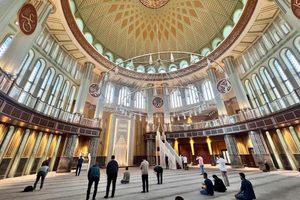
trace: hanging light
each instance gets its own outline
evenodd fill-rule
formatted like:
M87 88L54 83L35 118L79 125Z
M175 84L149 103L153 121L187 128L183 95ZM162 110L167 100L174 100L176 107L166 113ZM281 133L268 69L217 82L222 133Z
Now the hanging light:
M190 111L189 115L190 119L192 117L192 113Z
M139 121L142 121L142 117L143 116L139 115Z
M198 115L197 114L197 111L195 109L194 111L194 116Z
M172 52L171 51L170 57L170 61L173 62L175 61L174 57Z
M180 120L179 116L178 114L177 118L178 122Z
M185 113L183 113L183 117L185 121L186 118Z
M157 90L158 89L154 88L154 96L157 96Z

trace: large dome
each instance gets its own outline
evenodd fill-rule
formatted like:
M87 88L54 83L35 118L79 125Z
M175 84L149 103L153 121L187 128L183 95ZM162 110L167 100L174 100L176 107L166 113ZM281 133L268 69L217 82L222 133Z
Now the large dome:
M72 0L72 9L80 27L84 33L88 33L87 37L94 42L100 43L103 47L119 57L126 59L143 54L162 51L176 51L199 52L206 47L211 47L213 40L217 43L223 40L227 33L224 33L226 26L234 26L238 14L234 14L237 10L241 11L244 1L240 0L162 0L149 1L123 0L118 1L110 0Z

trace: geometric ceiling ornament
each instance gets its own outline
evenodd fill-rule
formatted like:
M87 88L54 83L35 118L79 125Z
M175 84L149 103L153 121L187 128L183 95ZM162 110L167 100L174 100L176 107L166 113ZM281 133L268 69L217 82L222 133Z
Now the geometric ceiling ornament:
M140 55L161 51L176 51L197 52L201 49L207 47L211 48L211 43L215 38L222 37L224 27L229 24L233 25L232 16L237 9L243 9L244 5L242 0L166 0L140 0L140 3L135 0L73 0L76 7L75 18L80 18L84 24L84 32L90 32L93 37L93 43L99 42L108 50L124 59L128 59Z

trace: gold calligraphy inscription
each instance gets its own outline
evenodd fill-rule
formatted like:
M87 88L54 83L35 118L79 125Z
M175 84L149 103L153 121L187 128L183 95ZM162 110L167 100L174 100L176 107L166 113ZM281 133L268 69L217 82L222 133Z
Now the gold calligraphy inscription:
M18 20L19 26L21 30L24 34L29 35L33 33L35 31L37 24L38 21L37 12L35 8L32 4L28 3L26 4L24 4L19 11L18 16Z

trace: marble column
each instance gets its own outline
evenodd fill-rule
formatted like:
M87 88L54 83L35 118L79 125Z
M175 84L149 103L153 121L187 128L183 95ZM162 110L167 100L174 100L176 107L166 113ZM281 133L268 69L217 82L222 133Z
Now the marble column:
M261 133L257 131L251 131L248 133L253 146L254 154L254 158L256 165L258 165L260 169L264 169L264 161L266 160L270 166L271 169L275 169L272 159L269 152L267 148L263 137Z
M148 89L146 91L146 102L145 106L146 104L147 118L147 131L154 131L150 128L153 126L153 107L152 102L154 95L154 91L153 86L155 85L151 84L149 84L147 85Z
M71 170L73 159L73 157L75 149L77 142L78 136L76 135L70 135L67 139L66 144L64 149L63 154L59 162L59 163L58 167L57 172L70 172Z
M14 177L15 174L20 161L21 157L26 145L30 134L30 130L28 129L26 129L25 132L24 137L23 135L22 141L14 158L12 162L12 164L9 172L7 177L11 178Z
M107 81L104 80L108 80L108 78L109 74L105 73L106 74L102 74L101 80L99 84L100 90L100 96L99 96L97 101L96 108L94 116L95 119L102 119L103 113L105 102L106 98L105 100L105 93L106 89Z
M279 154L277 150L270 134L269 131L266 131L266 135L271 148L275 159L278 165L279 169L284 169L283 164L280 158Z
M20 68L22 65L23 60L26 56L29 51L44 28L47 19L51 12L53 8L52 4L51 3L47 1L38 11L38 23L35 31L30 35L26 35L21 31L18 32L14 37L12 42L8 48L1 57L0 60L0 65L6 73L7 73L15 77L16 77L19 72Z
M243 87L243 85L239 77L238 72L238 71L235 66L233 61L233 57L229 56L231 57L226 57L223 61L225 65L224 66L226 73L228 76L235 94L239 107L241 110L250 109L251 107L249 101L248 101L246 93Z
M24 175L29 175L31 171L34 161L36 157L37 152L41 142L43 134L43 132L39 132L34 145L31 153L29 158L28 159L25 170Z
M235 138L233 135L225 135L224 137L226 145L226 146L229 156L231 164L231 165L233 168L237 168L244 167L240 156L238 150Z
M169 92L167 87L168 85L169 84L165 83L163 85L162 83L163 91L163 100L164 106L163 104L164 116L164 124L168 126L171 123L170 118L170 109Z
M17 14L19 10L26 1L27 0L1 0L0 3L0 36L2 32L2 30L3 32L10 22L17 18Z
M93 63L87 62L86 62L84 66L84 72L82 78L81 76L81 81L75 105L74 109L74 113L78 113L82 114L84 110L85 104L89 91L89 86L91 82L93 73L94 66L95 67Z
M99 137L92 137L90 138L89 147L89 152L91 156L91 165L92 165L96 164L97 154L98 149Z
M292 137L294 142L295 142L295 145L299 153L300 151L300 143L299 138L294 127L292 126L290 126L289 129L289 131Z
M54 151L54 153L51 159L49 166L49 170L52 171L53 171L53 169L57 156L61 141L61 137L63 136L59 135L57 139L56 145Z
M280 129L276 129L276 132L278 136L280 142L287 157L288 161L290 165L293 170L298 170L298 162L297 162L295 157L288 146L288 144L286 142Z
M227 111L224 103L222 95L218 92L217 87L217 82L216 69L213 67L209 67L207 71L209 80L210 80L213 92L215 99L216 104L219 116L223 116L227 115Z
M6 153L7 148L12 138L15 128L14 126L10 126L5 136L5 138L3 142L2 143L0 150L0 163L1 163L5 153Z
M52 142L53 140L53 134L50 134L48 138L47 143L44 150L41 158L37 167L37 169L41 166L42 162L47 159L49 150Z

